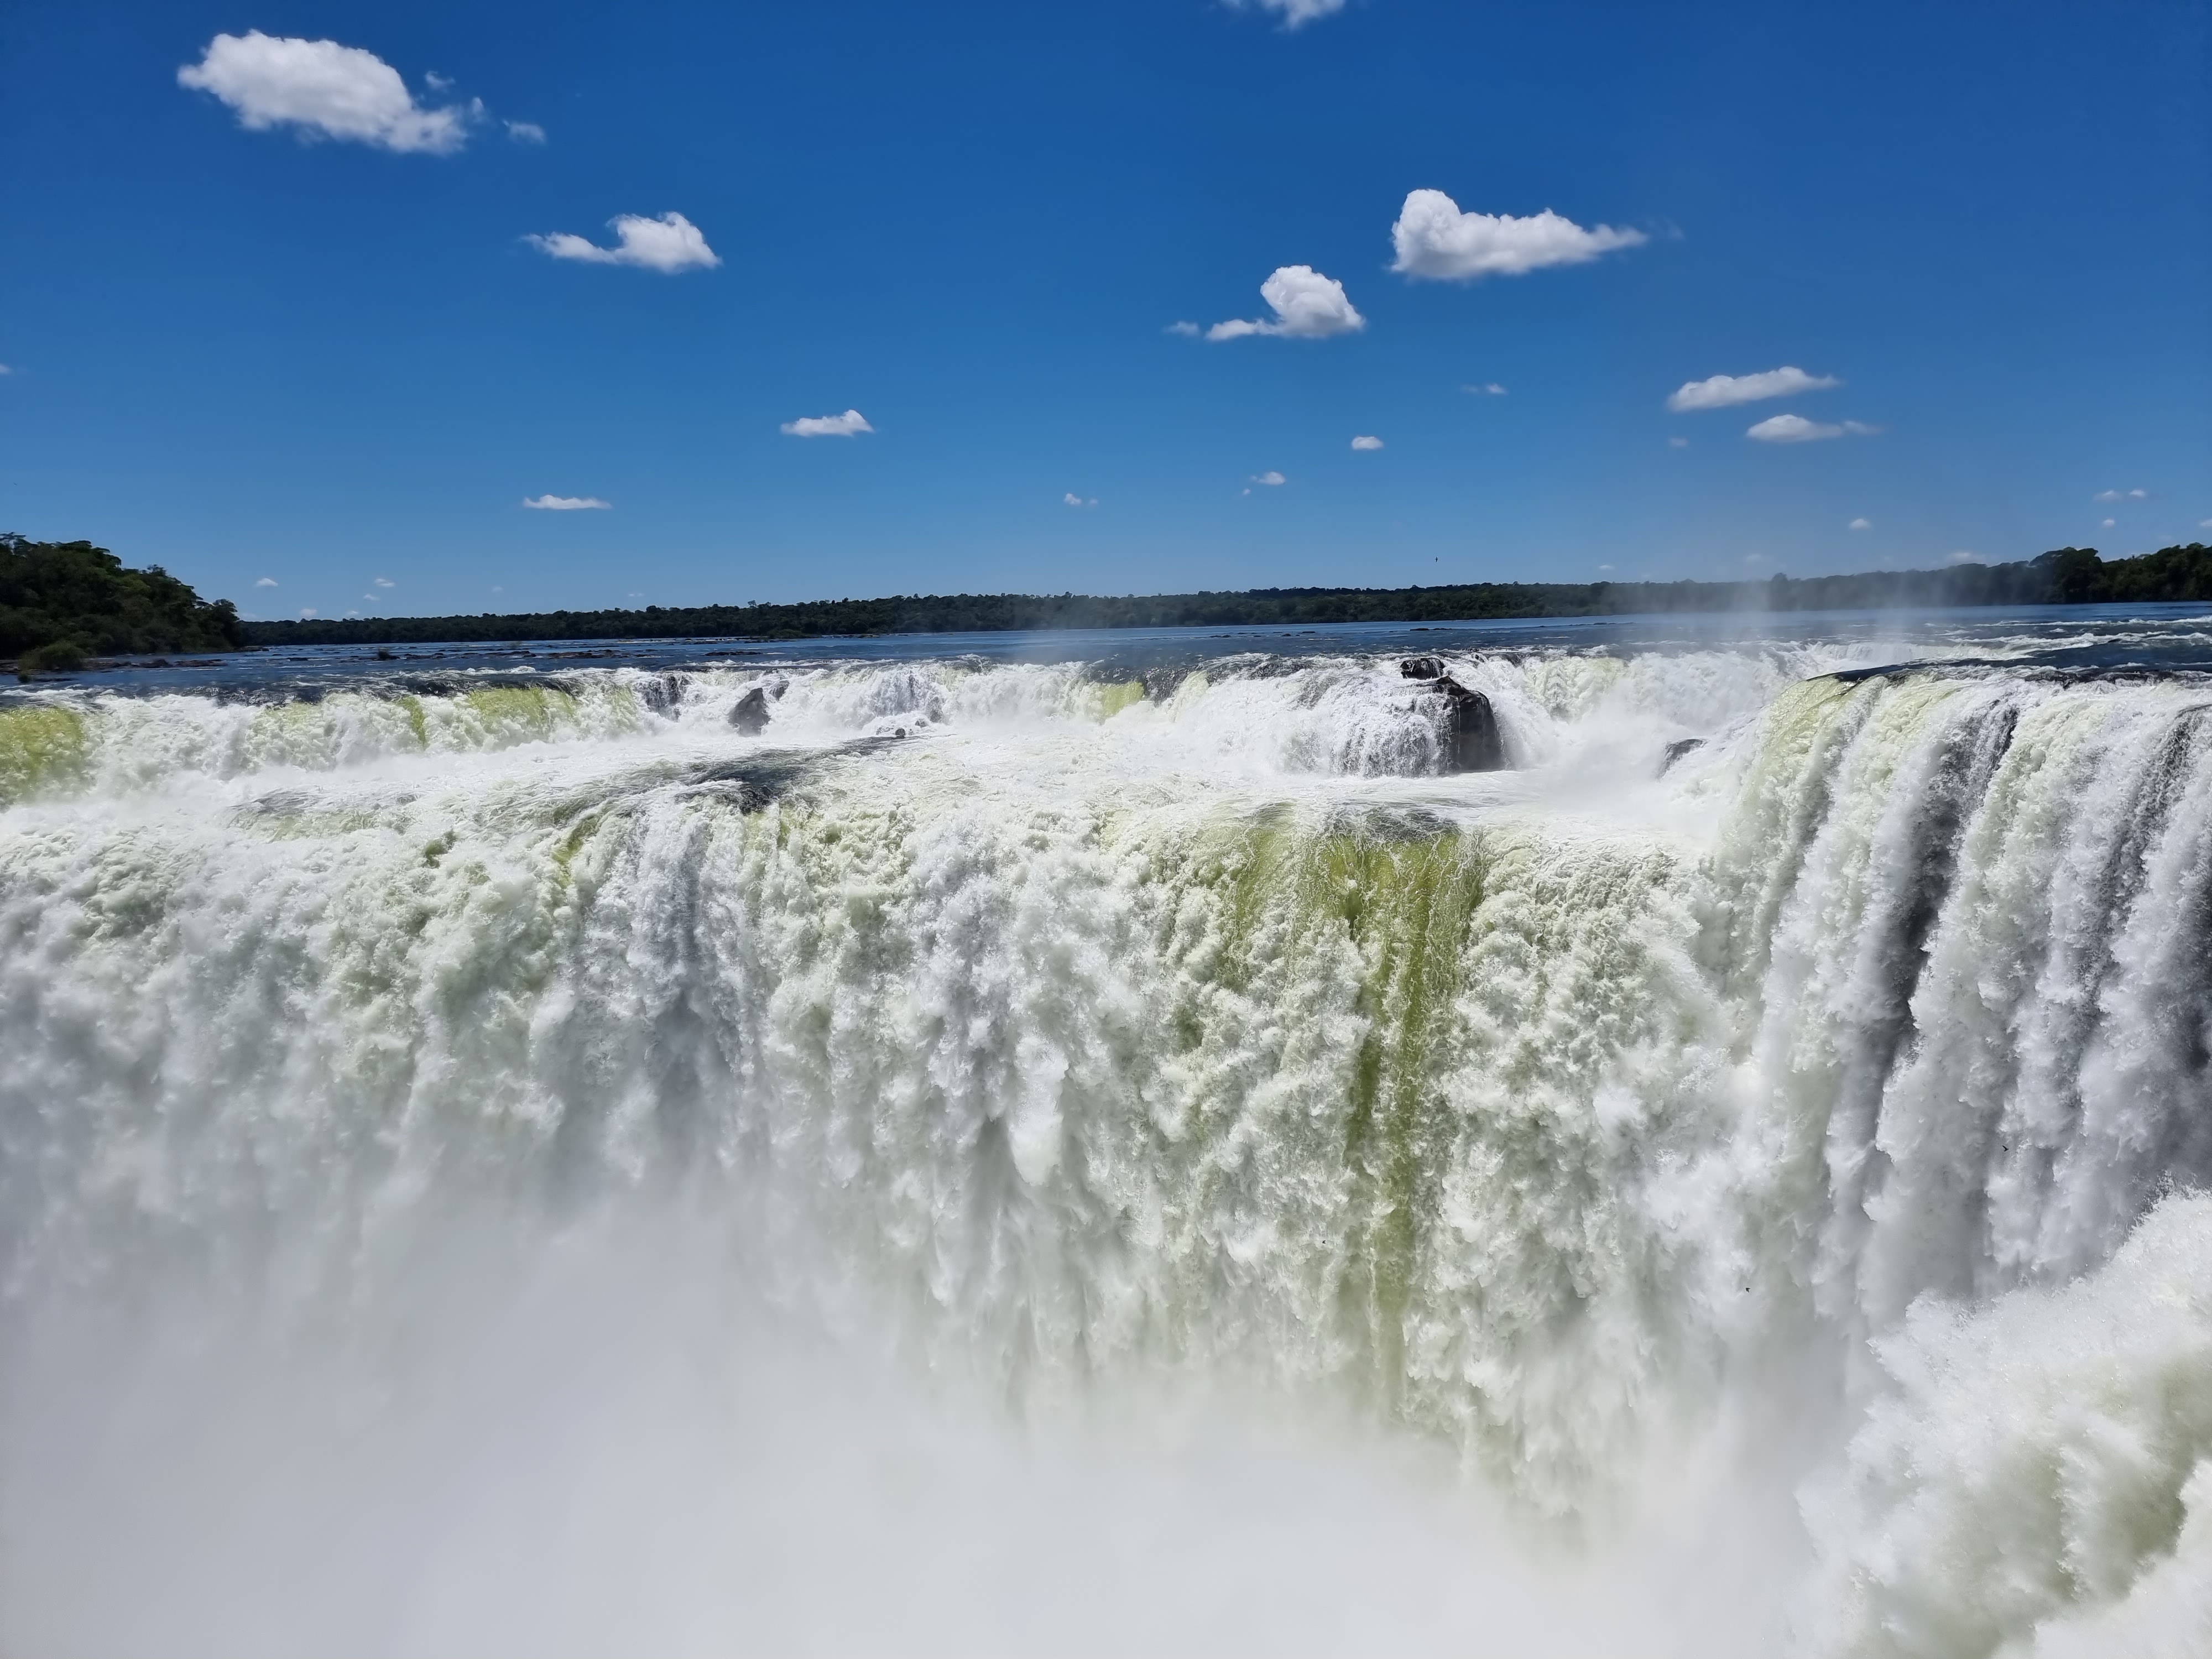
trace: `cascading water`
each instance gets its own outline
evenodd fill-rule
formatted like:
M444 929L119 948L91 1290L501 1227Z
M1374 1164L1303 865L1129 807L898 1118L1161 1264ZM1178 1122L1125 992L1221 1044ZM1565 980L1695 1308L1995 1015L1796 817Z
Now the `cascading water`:
M1842 635L1591 648L1453 635L1452 675L1493 706L1514 769L1445 776L1442 698L1353 639L1174 661L786 660L411 678L380 665L224 694L26 693L0 724L0 1649L14 1653L1461 1650L1486 1630L1508 1651L1923 1656L2201 1652L2212 1638L2212 684L2185 671L2080 672L2047 636L1994 626L1939 641ZM750 736L728 716L758 686L770 720Z

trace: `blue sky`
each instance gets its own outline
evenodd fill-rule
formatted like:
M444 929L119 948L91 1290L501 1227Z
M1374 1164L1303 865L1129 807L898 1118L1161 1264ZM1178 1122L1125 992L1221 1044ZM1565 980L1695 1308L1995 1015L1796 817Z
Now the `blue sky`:
M0 184L15 245L0 280L0 527L99 541L264 615L428 612L951 591L1088 591L1796 573L2022 556L2070 542L2118 555L2205 535L2212 508L2212 134L2205 3L1497 4L1354 0L1309 18L1208 0L1080 4L441 4L16 1L0 15ZM1747 396L1785 366L1838 384L1677 412L1668 400L1689 383L1739 377L1690 401ZM1171 325L1277 320L1261 285L1298 266L1285 331L1212 340ZM667 270L568 255L617 247L614 218L637 215ZM870 431L802 437L782 428L851 410ZM1403 252L1392 236L1414 191L1431 208ZM605 501L607 508L528 509L544 496Z

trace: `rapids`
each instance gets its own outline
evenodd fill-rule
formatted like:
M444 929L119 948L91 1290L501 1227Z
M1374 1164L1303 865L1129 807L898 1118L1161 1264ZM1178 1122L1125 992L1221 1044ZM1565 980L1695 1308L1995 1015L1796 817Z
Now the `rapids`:
M2212 1636L2212 684L2194 620L2043 617L1644 635L1534 629L1096 640L941 656L931 642L666 652L592 662L325 659L10 695L0 719L0 1652L33 1654L1344 1651L1923 1656L2203 1653ZM1443 775L1442 699L1396 672L1416 648L1492 701L1514 769ZM753 687L772 698L757 737L728 720Z

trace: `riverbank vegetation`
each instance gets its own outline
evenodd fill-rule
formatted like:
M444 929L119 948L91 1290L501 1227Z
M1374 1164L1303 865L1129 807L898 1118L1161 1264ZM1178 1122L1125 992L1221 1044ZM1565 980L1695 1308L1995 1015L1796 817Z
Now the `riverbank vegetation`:
M1133 597L1012 594L905 596L772 604L436 617L356 617L242 622L230 600L207 601L157 566L131 570L113 553L87 542L44 543L0 532L0 658L15 657L23 669L70 669L93 655L211 651L262 646L701 637L776 641L812 637L1076 629L1315 625L1362 622L1414 623L1617 615L2212 600L2212 548L2196 543L2107 562L2093 549L2064 548L2012 563L1961 562L1943 568L1735 582L1485 583L1395 589L1304 587Z
M234 650L248 642L231 601L204 601L189 586L157 567L128 569L115 554L87 542L45 543L0 532L0 658L14 658L23 670L71 670L93 655Z
M244 623L246 638L257 644L372 644L623 638L730 637L770 641L829 636L1049 629L1257 625L1290 627L1355 622L1418 623L1613 615L2212 599L2212 550L2195 544L2106 563L2094 550L2066 548L2012 564L1963 563L1933 570L1795 578L1781 574L1757 582L1490 583L1397 589L1284 588L1136 597L1007 594L894 597L772 604L427 617L366 617Z

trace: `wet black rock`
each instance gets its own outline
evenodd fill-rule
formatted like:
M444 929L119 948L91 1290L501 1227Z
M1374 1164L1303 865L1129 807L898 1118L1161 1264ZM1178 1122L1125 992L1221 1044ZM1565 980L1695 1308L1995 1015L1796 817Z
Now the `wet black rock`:
M1659 774L1663 776L1681 757L1703 745L1706 739L1695 737L1675 741L1667 745Z
M1401 660L1399 669L1402 677L1411 679L1438 679L1444 677L1445 670L1442 659L1432 656L1419 656Z
M673 718L680 707L684 695L684 678L674 672L641 678L636 686L637 695L652 712L665 718Z
M1486 696L1464 687L1448 677L1437 677L1435 689L1447 698L1445 728L1444 770L1453 773L1504 769L1508 764L1504 743L1492 707Z
M758 734L769 722L769 714L767 695L762 687L756 685L737 702L729 716L729 723L739 732L748 734Z

